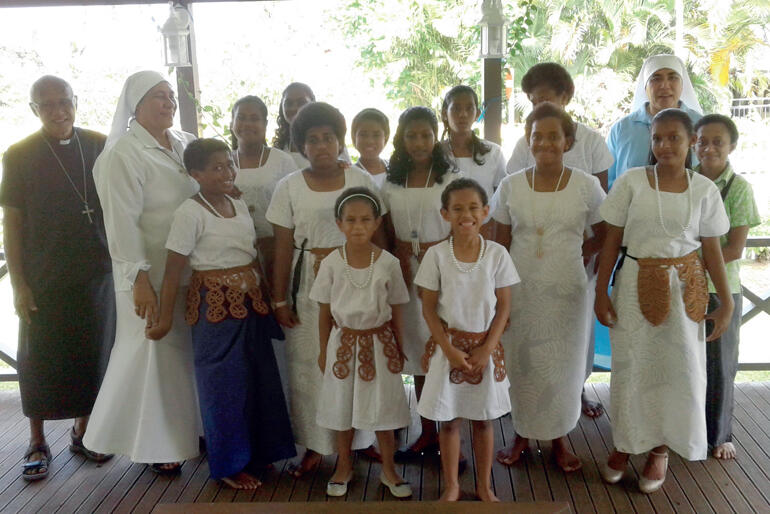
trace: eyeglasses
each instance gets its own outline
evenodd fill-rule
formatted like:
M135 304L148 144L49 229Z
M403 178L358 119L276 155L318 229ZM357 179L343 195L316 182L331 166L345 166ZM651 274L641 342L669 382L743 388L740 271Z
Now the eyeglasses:
M30 106L39 113L51 114L59 110L67 110L76 106L78 97L74 96L71 98L67 98L56 101L46 102L40 103L30 102Z

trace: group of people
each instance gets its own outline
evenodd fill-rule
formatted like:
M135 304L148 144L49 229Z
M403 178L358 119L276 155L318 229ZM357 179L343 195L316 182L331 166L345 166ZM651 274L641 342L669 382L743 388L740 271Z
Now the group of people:
M345 148L347 125L339 109L317 100L308 85L293 82L283 91L273 146L267 144L268 107L256 96L241 97L232 107L231 145L172 129L177 100L166 77L151 71L139 72L126 79L108 137L74 126L76 98L66 81L47 75L33 84L30 104L43 129L5 152L0 202L4 209L5 247L20 322L19 374L24 414L30 419L31 437L21 475L30 481L46 477L51 462L42 420L75 418L70 448L99 463L118 453L168 475L199 453L203 435L211 476L234 488L257 488L264 468L305 451L289 473L298 478L314 470L323 455L339 454L326 494L343 497L353 476L352 450L382 461L381 483L397 498L413 494L394 462L441 450L442 500L458 500L466 458L460 450L460 422L471 420L479 499L496 501L490 475L493 459L514 466L533 439L551 440L555 463L566 473L582 468L566 437L582 415L601 416L604 408L586 397L582 387L593 366L593 319L609 327L612 346L611 420L615 447L600 472L608 483L621 481L630 454L649 453L638 484L643 493L658 490L665 479L669 447L686 459L731 458L732 393L740 322L739 261L749 228L760 222L749 184L729 166L739 133L728 116L702 115L684 64L671 54L649 57L640 71L633 112L614 125L606 142L595 130L574 121L566 111L575 89L568 72L556 63L538 63L522 78L522 88L534 106L508 163L499 147L472 132L481 109L474 89L461 84L446 92L439 119L430 107L410 107L399 116L389 159L380 156L391 134L388 118L378 109L366 108L352 119L350 136L360 158L353 164ZM409 425L410 413L401 374L413 375L422 430L416 441L399 451L396 431ZM511 413L513 442L495 454L492 420Z

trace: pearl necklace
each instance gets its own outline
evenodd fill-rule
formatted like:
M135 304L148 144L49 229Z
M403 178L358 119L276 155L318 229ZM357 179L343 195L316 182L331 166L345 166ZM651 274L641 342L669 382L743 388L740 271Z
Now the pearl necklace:
M212 212L215 216L221 218L225 219L226 217L222 215L219 211L217 211L214 207L203 195L200 191L197 194L197 195ZM225 194L225 197L229 199Z
M351 267L348 262L346 251L346 244L343 244L342 248L342 252L343 260L345 264L345 274L347 278L351 283L355 287L359 289L364 289L368 286L372 279L373 273L373 266L375 258L375 252L373 249L370 255L370 261L369 265L367 269L367 278L363 283L359 283L355 281L352 275Z
M456 257L454 249L453 240L453 236L450 236L449 240L450 252L455 266L460 272L465 273L470 273L474 271L479 268L480 264L485 252L486 248L486 242L482 235L478 234L479 239L480 237L480 246L479 253L477 259L469 269L465 267L460 263Z
M263 144L261 150L259 159L257 167L255 169L265 166L262 162L265 150L268 146ZM240 162L240 150L235 150L234 154L236 167L239 171L241 169Z
M550 222L553 215L554 195L551 196L546 213L542 223L539 226L535 217L535 208L534 193L536 192L535 188L536 166L534 166L532 170L532 177L531 190L533 194L530 197L530 202L531 206L530 211L532 219L532 223L535 228L537 238L536 249L536 257L539 259L544 256L543 241L546 224ZM553 193L559 192L560 185L565 172L565 167L563 164L557 183ZM524 178L526 179L526 174Z
M413 226L410 212L409 205L405 206L407 217L408 226L410 230L410 241L412 248L413 256L418 257L420 253L420 241L418 229L422 228L424 211L423 206L424 202L425 192L428 189L432 172L433 166L431 164L424 187L420 189L420 201L418 205L419 213L419 222L417 227ZM408 189L406 180L403 188Z
M658 211L658 220L665 234L671 238L675 238L684 233L690 228L692 220L692 207L693 203L692 198L692 187L690 173L685 168L685 173L688 185L688 215L687 224L683 226L677 221L676 223L680 231L678 234L671 234L667 229L663 217L662 206L657 169L659 165L655 164L653 170L657 203Z

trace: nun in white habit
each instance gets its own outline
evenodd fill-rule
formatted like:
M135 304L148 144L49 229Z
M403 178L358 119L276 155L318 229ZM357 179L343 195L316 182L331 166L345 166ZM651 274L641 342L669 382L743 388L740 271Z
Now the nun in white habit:
M660 111L667 108L679 108L686 112L694 124L702 117L702 110L685 65L679 57L668 54L659 54L646 59L638 76L630 114L613 123L607 138L607 145L615 161L608 170L608 186L611 188L615 180L628 169L649 164L651 126L653 117Z
M189 327L184 320L184 298L186 287L180 288L172 331L160 341L145 338L145 326L158 312L157 294L160 290L166 259L165 245L174 212L183 201L196 193L198 187L185 170L182 157L186 145L196 137L191 134L171 129L177 105L173 90L165 77L155 71L142 71L128 77L122 91L105 149L94 165L94 177L97 191L104 210L104 219L115 278L117 317L117 333L107 370L92 413L85 444L95 451L127 455L133 462L154 463L153 470L163 473L176 471L181 461L199 454L199 437L202 433L194 379L193 356Z

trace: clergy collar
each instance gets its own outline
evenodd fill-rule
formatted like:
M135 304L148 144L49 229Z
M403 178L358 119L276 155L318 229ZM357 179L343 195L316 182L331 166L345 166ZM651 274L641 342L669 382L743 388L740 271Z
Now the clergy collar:
M160 148L166 150L140 123L133 119L130 123L130 132L142 143L145 148ZM167 129L166 132L172 147L180 141L171 129Z
M51 143L54 143L61 146L65 146L69 145L72 141L75 135L76 127L72 126L72 135L67 139L62 139L56 138L52 136L46 132L41 127L41 133L44 138Z

